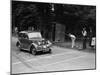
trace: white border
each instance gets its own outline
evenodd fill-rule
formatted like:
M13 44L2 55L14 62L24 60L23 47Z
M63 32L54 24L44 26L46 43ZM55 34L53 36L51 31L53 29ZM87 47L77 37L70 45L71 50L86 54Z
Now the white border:
M36 1L41 2L49 2L58 3L62 3L67 4L65 3L69 4L73 4L86 5L96 5L96 1L94 0L16 0L19 1L28 1L35 2L33 1L38 2Z
M10 70L10 0L0 0L0 36L1 34L0 39L0 75L8 75ZM100 71L100 32L99 34L100 30L99 32L100 28L100 0L26 0L28 1L34 1L43 2L47 2L62 3L72 4L87 5L96 5L97 7L97 70L91 70L83 71L79 71L63 72L47 73L41 73L41 75L70 75L68 74L73 75L82 75L86 74L93 75L99 75ZM32 74L26 74L29 75L34 75ZM38 74L33 74L36 75L40 75ZM25 0L21 0L24 1L25 1Z

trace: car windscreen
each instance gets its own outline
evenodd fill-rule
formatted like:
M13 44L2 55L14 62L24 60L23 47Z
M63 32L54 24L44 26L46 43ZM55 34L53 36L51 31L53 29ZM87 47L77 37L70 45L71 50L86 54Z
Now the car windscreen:
M28 33L28 36L30 39L35 38L42 38L41 33L37 32L33 32L35 33Z
M22 35L24 34L20 33L19 32L18 37L22 37L21 38L24 36Z

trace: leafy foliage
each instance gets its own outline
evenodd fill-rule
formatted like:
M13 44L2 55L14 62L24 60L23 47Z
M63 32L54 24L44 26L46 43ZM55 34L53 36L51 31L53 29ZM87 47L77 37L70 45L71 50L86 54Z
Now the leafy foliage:
M30 4L22 3L17 3L15 1L12 5L12 7L16 7L11 9L14 11L12 11L13 17L12 15L13 20L15 23L12 23L16 25L13 25L19 27L20 30L24 30L28 28L29 26L33 27L37 29L39 26L38 25L40 24L40 20L39 13L37 9L36 4L32 4L28 3ZM14 20L15 20L16 21L14 21Z

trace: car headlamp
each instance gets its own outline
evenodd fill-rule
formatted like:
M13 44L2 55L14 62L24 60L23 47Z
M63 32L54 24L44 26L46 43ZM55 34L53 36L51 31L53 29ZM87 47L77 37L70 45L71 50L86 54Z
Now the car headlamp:
M38 45L42 44L40 43L42 42L38 42Z
M47 48L46 44L45 46L44 44L43 48Z

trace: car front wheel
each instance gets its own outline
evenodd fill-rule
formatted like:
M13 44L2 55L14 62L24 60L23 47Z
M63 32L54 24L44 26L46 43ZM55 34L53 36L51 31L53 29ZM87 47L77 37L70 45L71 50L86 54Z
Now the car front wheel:
M30 50L30 52L34 55L36 55L36 49L33 45Z
M50 55L52 52L52 50L50 48L49 51Z

